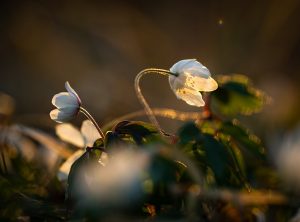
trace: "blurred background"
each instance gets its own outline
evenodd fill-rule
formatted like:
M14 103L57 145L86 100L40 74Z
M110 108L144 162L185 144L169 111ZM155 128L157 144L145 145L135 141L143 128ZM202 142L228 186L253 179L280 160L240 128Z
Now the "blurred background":
M273 103L266 106L263 112L252 117L248 123L258 135L271 131L278 131L293 128L298 124L300 108L299 98L300 44L300 2L296 0L254 0L184 1L167 0L161 1L1 1L0 40L0 91L15 98L16 109L14 117L16 121L36 124L40 120L55 125L49 119L49 112L52 108L51 99L54 94L64 91L64 82L68 80L80 96L85 106L101 124L127 113L142 109L134 93L133 82L136 74L142 69L152 67L169 69L177 60L195 58L208 67L213 75L221 74L240 73L249 76L257 87L262 89L273 98ZM197 110L176 99L169 87L167 78L161 76L149 75L142 80L142 89L152 107L163 107L174 108L182 111ZM179 123L169 120L163 120L162 125L175 131L174 126Z

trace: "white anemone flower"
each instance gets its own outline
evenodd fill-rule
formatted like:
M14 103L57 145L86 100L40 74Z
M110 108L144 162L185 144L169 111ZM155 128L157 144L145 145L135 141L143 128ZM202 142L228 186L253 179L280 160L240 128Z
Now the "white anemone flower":
M174 75L169 75L169 83L171 88L174 92L178 99L184 100L188 104L194 106L200 107L205 105L205 103L200 92L208 92L216 90L218 86L217 82L212 78L209 70L199 62L195 59L186 59L178 62L171 67L170 70Z
M80 130L69 123L65 123L56 125L55 130L56 128L56 133L60 139L73 145L79 148L79 149L66 159L62 164L59 169L57 176L60 181L66 181L68 177L71 167L75 161L85 153L85 149L84 148L88 147L92 147L94 143L97 139L101 138L99 132L93 123L89 120L85 120L82 124ZM108 157L106 153L102 153L101 157L99 161L100 164L105 165Z
M59 123L66 122L70 121L73 118L77 115L80 110L81 104L82 104L80 99L78 95L75 91L70 85L69 82L66 82L65 85L66 90L67 88L67 92L62 92L55 95L52 99L52 103L57 109L51 110L50 115L51 119Z

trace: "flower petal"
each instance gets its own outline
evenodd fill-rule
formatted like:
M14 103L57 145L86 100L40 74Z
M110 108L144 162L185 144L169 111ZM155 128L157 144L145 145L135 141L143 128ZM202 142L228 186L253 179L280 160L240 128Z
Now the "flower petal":
M50 112L50 118L55 121L59 123L66 122L70 121L77 113L78 112L73 109L55 109Z
M201 93L196 90L189 88L179 88L176 90L174 90L174 92L178 99L182 99L183 100L188 104L194 106L201 107L205 105L205 103L202 97Z
M186 86L194 89L198 91L208 92L216 90L218 87L218 85L216 81L211 77L210 76L205 78L198 76L193 76L187 73L185 83Z
M94 142L99 138L101 138L100 134L99 133L96 128L90 120L84 120L81 127L81 132L85 140L86 146L93 146Z
M77 100L80 105L81 105L81 100L77 93L76 92L70 85L68 81L66 81L65 86L65 87L69 93L76 97Z
M66 142L70 143L78 147L84 148L85 146L85 140L80 131L75 127L71 124L70 124L64 123L66 124L60 124L56 125L56 133L59 137L61 139Z
M78 101L76 97L67 92L62 92L53 96L52 100L52 104L58 108L75 107L79 107L79 105Z
M60 181L64 181L67 180L71 167L76 160L81 156L83 155L85 151L83 150L79 150L74 153L60 166L59 171L57 175L57 176Z
M211 76L211 74L209 70L207 68L197 61L191 64L187 67L183 69L183 71L185 74L189 74L193 76L197 76L205 78L207 78Z
M173 65L170 69L170 70L172 73L176 73L178 74L182 73L184 68L188 66L188 65L192 63L197 62L197 60L195 59L184 59L186 60L181 60Z

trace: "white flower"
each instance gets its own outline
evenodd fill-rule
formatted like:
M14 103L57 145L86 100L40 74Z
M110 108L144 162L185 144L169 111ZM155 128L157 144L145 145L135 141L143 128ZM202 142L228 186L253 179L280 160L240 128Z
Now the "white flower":
M56 133L60 139L64 141L74 145L77 147L81 148L81 149L72 154L60 167L57 176L60 181L66 181L68 177L72 164L81 156L83 155L85 151L83 148L92 147L95 141L99 138L101 138L101 136L93 124L90 120L85 120L82 124L80 131L70 123L65 123L56 125ZM99 163L105 163L107 156L105 153L102 153Z
M68 92L62 92L55 95L52 99L52 103L57 109L51 110L50 115L51 119L55 121L60 123L62 122L66 122L70 120L75 116L76 116L79 111L81 105L81 101L78 95L68 82L65 83L65 88L66 88Z
M218 86L217 82L212 78L210 73L208 69L195 59L185 59L187 60L182 60L173 65L169 70L176 75L169 75L169 81L171 89L173 90L178 99L182 99L188 104L194 106L200 107L205 105L205 103L200 92L198 91L208 92L216 90Z
M80 148L92 147L95 141L99 138L101 138L101 136L94 125L93 124L90 120L86 120L82 122L81 128L80 130L72 125L73 124L67 123L59 124L55 126L56 133L60 139L64 141L72 144Z

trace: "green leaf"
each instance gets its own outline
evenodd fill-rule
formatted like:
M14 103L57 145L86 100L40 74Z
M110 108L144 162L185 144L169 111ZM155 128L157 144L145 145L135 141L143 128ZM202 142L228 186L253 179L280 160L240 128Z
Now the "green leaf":
M104 144L102 138L100 139L98 139L94 142L93 147L95 147L100 148L104 146Z
M226 146L227 150L230 155L232 159L232 162L230 167L233 175L238 179L238 184L235 185L242 185L249 190L251 189L248 181L246 171L246 167L244 157L239 147L229 141L222 139L222 143Z
M113 146L119 145L123 143L124 143L117 133L110 131L108 131L105 136L104 145L107 148Z
M147 138L154 137L158 134L157 129L152 125L144 122L138 121L122 121L115 126L113 132L123 137L127 135L128 136L132 137L135 142L140 145L146 142Z
M189 122L184 125L184 126L179 129L178 134L180 139L179 143L182 145L184 145L192 141L199 139L200 133L199 129L198 128L194 122Z
M147 200L148 202L156 205L165 204L174 204L174 195L172 195L171 187L173 187L177 182L178 174L183 170L179 168L178 163L160 154L156 154L153 158L149 167L148 175L153 184L152 192L148 194Z
M85 152L84 154L75 161L71 167L68 178L68 184L66 194L66 199L70 201L71 200L77 195L78 195L77 190L78 192L78 185L79 177L81 174L82 169L87 166L89 158L89 152Z
M246 76L236 74L229 76L220 76L217 80L219 85L218 89L211 94L211 104L213 111L225 116L233 116L239 114L246 115L250 115L260 111L265 103L269 100L265 93L257 89L253 88L251 82Z
M203 134L203 147L205 151L207 164L210 166L214 173L217 180L217 181L222 183L225 181L228 174L227 170L227 166L229 162L229 156L226 150L226 147L212 136L208 134Z
M231 140L236 141L237 145L243 148L252 153L255 157L259 157L263 159L265 158L265 150L261 143L260 139L241 126L239 122L235 120L231 122L224 122L221 127L219 132L221 132L229 136L230 136Z

